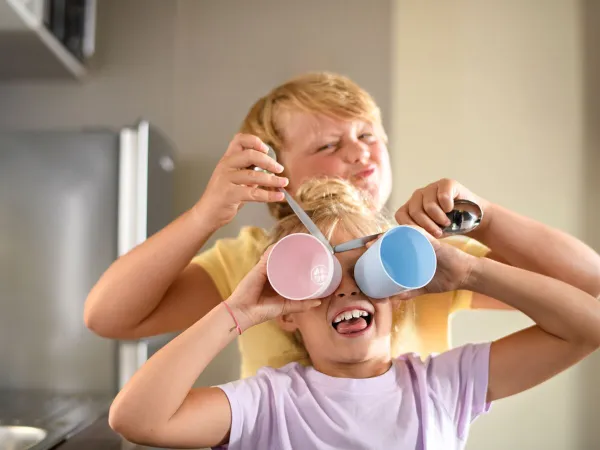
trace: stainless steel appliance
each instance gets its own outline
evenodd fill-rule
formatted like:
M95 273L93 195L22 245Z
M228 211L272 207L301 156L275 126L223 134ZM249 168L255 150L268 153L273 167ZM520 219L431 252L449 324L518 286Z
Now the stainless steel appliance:
M146 359L151 340L119 342L101 338L88 331L83 322L83 308L87 294L106 268L118 257L163 227L173 219L173 147L165 136L144 120L135 126L116 130L77 130L0 132L0 450L3 437L32 431L9 426L35 426L47 432L35 449L48 448L83 423L103 412L119 388Z

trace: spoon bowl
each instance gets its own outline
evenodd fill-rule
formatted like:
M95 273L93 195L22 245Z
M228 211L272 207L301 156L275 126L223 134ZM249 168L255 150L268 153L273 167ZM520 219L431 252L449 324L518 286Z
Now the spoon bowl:
M448 236L450 235L465 234L471 232L479 226L483 217L483 212L480 206L476 203L469 200L460 199L454 201L454 209L450 212L446 214L452 223L442 229L444 235Z

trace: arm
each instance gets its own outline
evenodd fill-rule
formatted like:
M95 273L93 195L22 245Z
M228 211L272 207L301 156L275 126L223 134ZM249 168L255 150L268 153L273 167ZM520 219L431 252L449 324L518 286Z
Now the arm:
M110 426L129 441L144 445L163 447L212 447L227 442L231 423L231 413L228 400L223 391L217 388L191 388L198 377L217 354L237 336L234 322L223 305L219 305L151 357L119 393L110 408L109 419Z
M600 303L586 292L553 278L482 258L477 260L464 287L480 294L495 298L521 311L535 321L536 325L508 336L493 343L490 352L489 379L487 400L492 401L516 394L538 385L575 364L600 346Z
M217 166L201 199L195 206L162 230L114 262L102 276L89 294L85 304L84 319L86 326L101 336L122 339L132 339L184 329L209 311L222 300L211 278L203 268L188 263L215 231L233 219L242 205L248 201L268 202L283 200L283 194L275 191L269 191L260 187L280 187L287 184L287 179L258 171L244 169L252 165L264 168L278 174L284 169L267 155L268 147L253 135L237 135L230 144L225 154Z
M487 257L491 259L551 277L574 286L597 298L600 296L600 256L584 243L567 234L506 209L497 205L489 205L486 210L486 219L481 228L474 231L471 236L490 248L492 252ZM476 294L473 299L473 308L485 308L493 305L494 299ZM502 225L508 223L512 226Z
M167 344L149 359L120 392L110 407L109 422L112 428L131 442L160 447L211 447L228 442L232 415L230 404L224 392L217 387L192 389L194 383L217 354L237 336L235 323L225 306L220 304L196 323ZM271 319L285 313L300 312L321 304L318 300L297 302L286 300L275 294L267 283L266 254L242 281L227 301L242 330Z
M396 212L396 218L399 224L415 224L422 227L436 237L440 237L440 227L449 224L445 212L452 211L454 199L461 198L472 200L478 203L484 211L484 217L480 226L468 235L492 249L487 258L558 279L574 286L596 297L600 297L600 256L584 243L567 234L480 198L456 181L447 179L442 179L415 191L409 200ZM472 301L472 308L501 309L511 308L492 297L476 293Z
M188 263L213 233L214 228L206 218L211 216L193 208L112 264L91 291L86 301L84 315L85 325L100 336L123 339L132 339L185 329L209 311L221 301L220 294L206 271L199 266Z

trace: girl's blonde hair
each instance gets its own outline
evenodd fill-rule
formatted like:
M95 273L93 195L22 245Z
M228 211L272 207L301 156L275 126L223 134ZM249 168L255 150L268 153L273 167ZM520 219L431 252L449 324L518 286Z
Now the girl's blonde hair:
M304 183L298 191L296 198L298 202L325 236L330 240L336 231L342 231L351 238L356 238L383 232L393 227L395 223L385 211L378 210L368 197L346 180L334 178L314 178ZM412 301L406 301L401 303L399 308L394 308L394 325L392 331L392 354L399 354L400 348L408 344L414 316L414 306ZM294 213L279 220L272 230L263 250L288 235L294 233L307 233L308 231ZM295 335L295 353L299 362L308 363L309 359L301 340Z
M329 72L311 72L294 78L275 88L266 95L258 100L251 108L241 126L240 132L257 136L264 142L271 146L277 153L284 148L282 128L285 126L283 117L286 112L299 111L323 115L342 120L361 120L372 124L377 134L387 143L387 137L382 123L380 110L371 95L347 77ZM271 213L277 220L292 212L285 203L269 203L268 206Z

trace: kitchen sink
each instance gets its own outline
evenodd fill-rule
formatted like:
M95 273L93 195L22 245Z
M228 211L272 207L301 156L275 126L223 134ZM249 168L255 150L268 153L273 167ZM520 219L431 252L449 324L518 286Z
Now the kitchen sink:
M46 438L47 432L43 429L35 427L21 426L16 426L12 425L8 426L4 426L0 425L0 449L5 450L26 450L31 448Z

